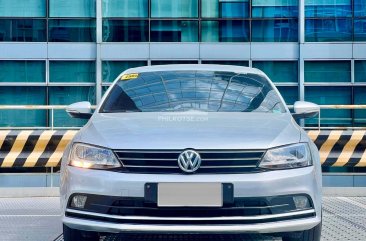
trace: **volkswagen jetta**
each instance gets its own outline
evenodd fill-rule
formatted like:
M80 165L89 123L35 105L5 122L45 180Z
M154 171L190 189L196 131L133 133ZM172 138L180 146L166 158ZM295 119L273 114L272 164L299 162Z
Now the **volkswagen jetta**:
M66 111L73 117L90 119L68 146L62 159L61 176L61 200L63 212L64 241L98 239L100 234L129 232L138 233L268 233L279 236L284 240L320 241L321 227L321 167L317 148L295 120L316 115L320 107L314 104L300 101L294 104L294 113L290 112L275 86L263 72L252 68L218 65L167 65L133 68L125 71L115 80L93 113L89 102L81 102L70 105Z

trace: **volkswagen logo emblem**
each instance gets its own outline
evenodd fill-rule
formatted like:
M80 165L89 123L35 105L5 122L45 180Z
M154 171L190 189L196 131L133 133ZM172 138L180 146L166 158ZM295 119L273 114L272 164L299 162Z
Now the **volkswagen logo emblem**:
M180 154L178 158L178 164L181 170L182 170L187 173L192 173L196 171L200 167L201 163L201 159L200 154L193 150L186 150Z

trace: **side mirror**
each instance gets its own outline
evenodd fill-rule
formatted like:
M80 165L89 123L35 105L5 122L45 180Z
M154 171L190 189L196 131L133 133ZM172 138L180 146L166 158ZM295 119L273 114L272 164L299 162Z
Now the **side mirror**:
M71 104L72 105L67 106L66 111L70 116L74 118L85 119L89 119L92 115L91 105L90 102L86 101L82 101L84 102L79 102Z
M294 119L310 118L314 117L319 114L320 108L318 105L310 102L302 101L296 101L294 104L294 112L296 112L292 114Z

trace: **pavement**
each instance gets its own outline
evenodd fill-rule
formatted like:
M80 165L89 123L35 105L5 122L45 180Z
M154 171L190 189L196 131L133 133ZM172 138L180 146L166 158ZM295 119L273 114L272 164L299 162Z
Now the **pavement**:
M0 227L1 241L62 241L62 227L60 215L60 206L58 197L28 197L26 198L0 198ZM332 197L323 197L323 224L322 241L366 241L366 197L346 197L342 196ZM102 237L102 241L121 241L125 240L132 241L233 241L255 240L259 241L280 240L282 239L259 235L158 235L111 235L107 237Z

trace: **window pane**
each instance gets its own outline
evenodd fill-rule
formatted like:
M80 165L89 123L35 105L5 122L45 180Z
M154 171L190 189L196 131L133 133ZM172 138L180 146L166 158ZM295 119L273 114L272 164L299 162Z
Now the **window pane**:
M244 61L228 60L204 60L203 59L202 64L215 64L226 65L230 65L243 66L248 67L249 65L249 61Z
M46 20L21 19L0 19L0 41L4 41L27 42L42 42L46 41Z
M143 17L147 18L148 16L148 0L122 0L124 1L118 0L102 0L102 11L103 17Z
M108 86L102 86L102 98L108 89L110 87Z
M45 61L0 61L0 82L45 82Z
M305 16L308 17L351 17L352 15L352 0L305 0Z
M75 102L84 101L88 101L95 105L95 87L78 87L62 86L57 87L49 87L49 105L67 105L71 104ZM67 113L63 110L59 110L54 112L54 126L64 126L68 127L75 126L80 126L84 125L87 121L78 119L70 118Z
M219 21L201 21L201 41L204 42L249 42L249 21L233 20L221 20Z
M0 17L46 17L46 0L28 0L24 1L4 0L0 0Z
M95 61L51 61L49 66L50 70L50 82L88 82L95 83Z
M364 0L354 0L354 16L359 17L366 17L366 1Z
M151 37L151 42L198 42L198 25L197 21L183 21L177 20L175 21L151 21L151 33L150 39Z
M148 42L148 21L141 20L103 20L103 41L106 42Z
M292 17L298 17L298 0L252 0L252 17L255 18L268 18L275 17L273 18Z
M249 16L249 0L202 0L201 12L201 16L205 18L248 18Z
M207 18L217 18L220 16L219 11L219 0L201 0L201 16Z
M220 13L219 17L222 18L248 18L249 16L249 1L247 0L245 1L220 1L219 5Z
M308 101L313 102L317 104L322 105L342 104L347 105L351 104L351 89L348 87L325 87L321 86L319 87L305 87L305 100ZM351 110L346 110L325 109L321 111L321 124L325 126L344 126L351 125ZM317 118L313 118L306 121L306 123L313 125L317 125Z
M362 60L364 61L355 61L355 82L366 82L366 60Z
M305 20L305 41L316 42L339 41L352 41L352 21L349 17L349 19L309 19Z
M46 105L46 91L45 87L26 87L14 86L8 87L0 86L0 105ZM0 110L0 126L22 127L41 126L46 127L46 110Z
M169 18L192 17L198 17L198 0L173 0L175 1L167 0L151 0L151 17L156 18L165 18L163 17Z
M152 60L151 63L151 65L160 65L177 64L198 64L198 60Z
M49 20L49 41L52 42L95 42L95 20L63 20Z
M257 42L298 42L298 19L279 19L277 20L252 20L252 41Z
M360 20L355 19L354 22L354 41L366 41L366 19L358 19Z
M305 61L305 82L351 82L351 65L350 61Z
M298 87L296 86L277 86L277 88L281 94L285 101L287 105L292 105L297 101L299 100L298 95Z
M120 74L124 71L130 68L142 66L146 66L148 62L144 61L103 61L102 66L102 74L103 82L113 82L118 76Z
M96 12L95 5L95 0L49 0L49 16L52 17L95 17Z
M253 67L257 68L261 70L267 74L270 79L274 82L290 82L297 83L298 81L298 62L296 61L253 61Z
M366 105L366 87L355 87L354 90L354 104L357 105ZM354 115L354 125L357 126L366 126L366 110L357 110L356 108Z

